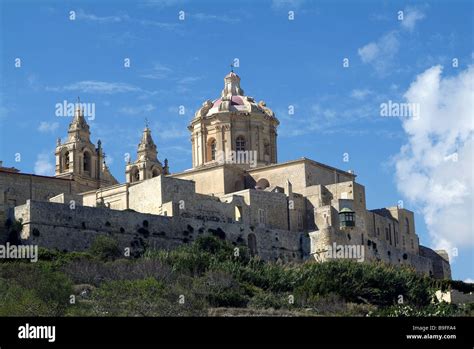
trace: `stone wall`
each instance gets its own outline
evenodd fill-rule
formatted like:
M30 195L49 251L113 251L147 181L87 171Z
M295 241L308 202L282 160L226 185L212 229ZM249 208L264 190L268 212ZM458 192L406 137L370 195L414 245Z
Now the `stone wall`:
M235 245L242 244L248 245L253 236L256 240L255 251L262 259L273 261L280 259L284 261L300 261L307 257L309 244L305 240L305 234L238 223L226 223L179 217L168 217L128 211L121 211L98 207L77 206L73 209L67 204L48 202L40 202L28 200L26 204L15 207L15 219L22 219L24 224L21 236L25 243L58 249L62 251L81 251L87 249L98 235L108 235L117 239L122 248L130 247L132 251L146 244L152 248L171 249L193 240L202 235L213 235L226 239Z
M245 188L244 179L244 170L236 166L227 165L215 165L207 166L171 175L170 177L182 179L195 182L195 188L197 193L206 194L222 195L244 189Z
M357 227L349 228L337 228L333 226L328 226L314 232L309 233L311 241L311 254L316 260L323 261L327 260L325 253L328 249L328 247L334 244L344 246L359 246L364 249L364 261L368 262L373 261L381 261L388 264L395 265L405 265L413 267L419 273L442 279L451 277L450 271L445 268L450 264L444 260L444 265L445 269L440 270L442 264L439 255L435 253L431 255L427 253L419 254L396 247L388 241L364 235L365 231Z
M247 188L253 188L252 184L257 182L262 179L266 179L269 183L270 187L275 186L284 187L287 180L291 182L295 192L302 193L306 187L317 185L326 185L341 182L352 181L355 179L355 175L349 173L305 158L301 159L287 162L248 170Z
M451 276L451 271L449 261L449 257L445 251L435 251L429 248L424 246L420 246L420 255L425 257L431 259L433 263L432 273L433 277L438 278L443 278L443 276L447 275Z

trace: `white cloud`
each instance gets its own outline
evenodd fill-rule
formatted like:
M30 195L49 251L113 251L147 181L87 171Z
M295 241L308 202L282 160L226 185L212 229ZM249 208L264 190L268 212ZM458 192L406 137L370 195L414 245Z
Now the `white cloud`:
M51 122L42 121L39 126L38 129L38 131L45 133L50 132L52 133L58 129L59 125L59 123L57 122Z
M149 72L140 76L144 78L157 80L166 78L169 74L173 72L172 69L160 63L155 63L152 70Z
M149 6L158 8L162 8L175 6L184 4L187 0L146 0L141 3L141 4L145 6Z
M418 9L410 7L409 7L404 10L404 17L401 23L402 28L407 30L409 31L413 31L415 27L417 21L421 20L421 19L425 18L425 15Z
M168 125L169 129L166 129L166 132L161 132L158 136L158 138L160 138L164 140L176 139L183 138L183 139L189 136L189 132L183 129L183 127L179 125L180 126L172 125Z
M474 279L470 278L468 278L463 281L466 283L474 283Z
M351 97L358 100L362 100L366 98L368 95L372 94L372 91L368 89L355 89L351 91Z
M103 24L116 23L125 23L123 22L132 23L136 23L145 26L153 26L158 27L164 29L173 29L178 25L175 23L169 23L154 21L154 20L134 18L131 17L126 14L115 15L109 16L99 16L91 13L87 13L81 9L76 12L76 17L78 20L82 20L90 22L94 22Z
M65 86L59 87L47 87L46 90L51 91L78 91L84 93L96 93L111 94L129 92L133 92L142 91L140 88L126 83L115 82L109 82L90 80L85 81L81 81L70 84Z
M37 159L34 166L34 173L38 175L41 175L50 176L54 175L55 169L54 163L51 155L47 153L41 153L37 155Z
M160 132L156 135L157 139L164 140L180 139L180 138L184 139L188 137L189 133L186 128L186 126L182 123L169 121L165 124L158 122L154 122L152 125L152 129L159 130L167 130ZM178 117L183 117L182 115Z
M367 63L372 61L376 58L379 53L379 49L377 44L373 42L372 42L358 49L358 53L364 63Z
M361 58L362 62L367 63L371 63L374 67L378 73L385 74L392 65L393 58L397 53L399 49L400 45L399 36L396 31L391 31L383 36L378 40L376 42L372 42L358 49L358 53Z
M381 75L386 75L393 66L393 61L400 48L401 39L403 38L403 32L412 32L414 29L417 22L425 17L424 13L418 9L411 7L409 7L403 10L403 20L400 20L400 26L402 30L399 29L390 31L382 36L377 40L367 44L358 49L358 53L363 63L372 64L376 71Z
M306 0L272 0L272 7L275 9L284 9L289 8L296 9L300 7L305 1Z
M240 19L236 17L231 17L224 15L218 15L202 13L196 13L192 15L192 17L200 21L217 21L227 23L235 23L240 21Z
M185 77L178 80L178 84L190 84L198 81L202 79L201 77L197 76L188 76L190 77Z
M133 107L124 107L119 110L121 113L133 115L148 113L156 109L154 105L150 104L146 104L144 105Z
M404 96L408 103L420 103L420 117L403 119L403 128L408 137L408 142L404 145L395 159L397 187L401 194L420 209L424 217L432 242L436 248L446 249L450 254L453 248L472 248L474 244L473 233L474 229L473 218L474 207L472 198L474 194L473 167L474 126L472 113L474 96L473 82L474 78L474 67L470 66L455 76L442 78L442 66L434 66L417 76Z
M81 9L76 12L76 18L78 19L97 22L102 23L114 23L121 22L128 18L129 17L119 16L98 16L94 14L90 13L87 13L83 10Z
M351 101L347 104L332 104L327 108L328 100L325 104L317 103L312 104L309 108L304 107L302 111L297 105L295 115L288 115L288 109L277 110L276 113L282 124L279 134L283 137L293 137L308 134L346 134L359 135L371 133L367 128L367 122L374 120L374 115L378 115L379 111L374 105L373 101L363 103ZM363 129L357 126L363 121Z

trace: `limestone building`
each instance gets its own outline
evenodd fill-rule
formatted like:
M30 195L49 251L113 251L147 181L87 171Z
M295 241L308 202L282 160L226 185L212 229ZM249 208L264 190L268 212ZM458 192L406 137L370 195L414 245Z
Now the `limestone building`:
M82 185L96 189L105 186L117 184L117 180L111 174L105 162L105 156L103 152L100 139L97 143L97 148L90 140L90 133L89 126L84 117L84 113L79 102L74 112L74 117L69 126L67 141L62 144L60 138L58 138L55 152L56 158L55 178L69 178Z
M179 244L191 241L201 234L210 233L230 241L235 245L246 244L251 253L267 260L302 261L310 259L321 261L339 257L339 253L331 254L332 250L357 252L357 256L343 256L365 261L381 261L395 265L410 265L419 272L438 278L450 278L450 265L445 251L435 251L420 245L416 231L413 212L398 206L371 210L366 207L365 187L356 181L356 173L339 169L305 158L277 163L277 130L279 122L272 110L262 101L257 103L254 98L246 95L240 85L240 77L232 71L224 79L224 87L218 99L205 101L189 123L193 167L183 172L170 174L167 161L162 165L157 156L157 149L148 126L144 129L135 160L125 165L126 182L120 185L109 172L103 160L104 154L100 143L95 147L90 141L89 128L79 107L69 128L67 142L56 147L56 177L46 177L22 174L13 169L0 168L0 188L4 195L0 203L4 216L23 220L22 239L67 251L86 249L97 234L114 235L123 246L172 248ZM69 208L71 201L75 207L73 213Z

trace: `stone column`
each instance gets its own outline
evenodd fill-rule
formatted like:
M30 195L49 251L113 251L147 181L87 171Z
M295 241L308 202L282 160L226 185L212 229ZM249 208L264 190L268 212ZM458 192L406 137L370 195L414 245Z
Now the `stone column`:
M192 133L191 136L190 141L191 139L192 149L192 167L196 167L196 161L195 150L195 146L194 133Z

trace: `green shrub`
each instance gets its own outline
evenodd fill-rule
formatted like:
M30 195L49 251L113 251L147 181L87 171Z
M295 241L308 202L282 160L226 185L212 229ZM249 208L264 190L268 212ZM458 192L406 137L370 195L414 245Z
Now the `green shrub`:
M401 317L421 317L444 316L458 316L463 315L462 311L455 305L444 302L439 303L432 303L427 306L423 307L417 307L412 305L406 304L399 304L389 307L379 309L369 314L371 316Z
M0 316L39 316L50 315L48 305L37 296L34 291L20 286L14 282L3 279L0 279Z
M394 267L379 263L360 263L345 260L320 263L305 263L299 269L300 276L296 284L299 292L306 295L317 294L325 295L331 293L338 294L347 301L359 303L369 303L377 305L391 305L396 303L400 295L403 296L405 302L409 302L418 305L428 305L431 299L430 286L430 279L417 275L413 270L401 267Z
M283 294L267 292L262 290L256 293L251 299L249 303L249 307L253 308L262 309L287 309L293 307L289 300L289 294Z
M99 235L92 243L89 252L94 256L96 256L102 260L112 260L118 258L122 256L122 252L118 244L117 240L111 237L104 235Z
M163 306L164 285L153 278L138 280L125 280L105 282L93 294L93 298L97 303L98 306L96 315L105 316L149 316L156 315Z
M139 280L125 280L104 282L101 287L93 292L92 298L96 305L93 315L104 316L166 316L203 315L206 308L207 304L195 294L193 294L192 279L179 280L170 286L151 278Z
M244 290L240 287L239 283L235 280L231 274L223 271L208 271L204 279L207 287L207 299L210 305L214 307L245 307L248 301L248 297L245 294Z
M9 285L1 290L0 298L4 298L4 302L0 302L1 312L5 314L9 311L13 311L12 315L25 316L29 315L34 316L59 316L63 315L69 303L69 298L72 293L72 283L63 273L52 270L50 266L38 262L30 264L20 263L11 263L0 267L0 278ZM8 304L13 305L16 298L19 303L19 308L8 308ZM25 309L25 313L21 313L21 309ZM7 307L3 309L3 304Z

